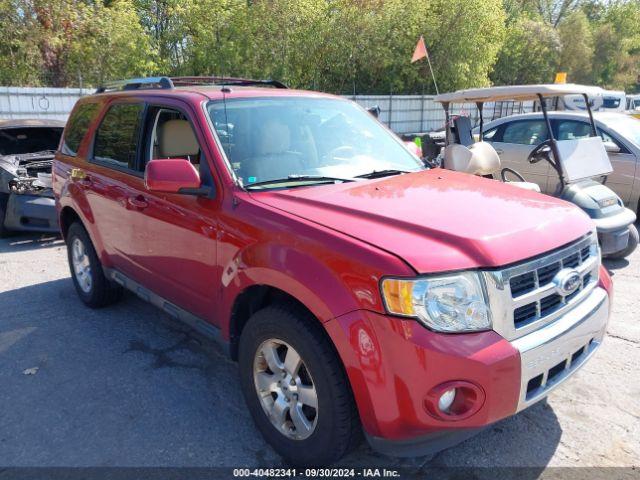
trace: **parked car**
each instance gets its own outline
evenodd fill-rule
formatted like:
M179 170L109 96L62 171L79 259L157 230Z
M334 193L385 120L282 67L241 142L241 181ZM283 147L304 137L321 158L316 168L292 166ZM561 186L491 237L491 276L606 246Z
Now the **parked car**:
M57 232L59 229L51 185L51 171L54 153L58 146L64 125L64 121L35 119L13 119L9 120L0 120L0 238L14 231L34 231Z
M636 118L640 118L640 95L627 95L627 104L626 108L628 114Z
M537 112L500 118L485 125L483 139L491 143L496 149L504 166L517 170L529 181L537 183L543 192L553 193L558 185L558 177L547 162L529 163L527 159L532 150L546 139L546 126L541 112ZM594 118L599 134L603 141L614 171L608 175L606 183L623 201L631 209L640 215L640 121L624 114L605 112L593 112ZM548 112L554 135L559 140L585 138L590 135L590 124L587 112L562 112Z
M79 100L72 113L54 164L53 185L73 282L81 300L91 308L103 307L119 299L126 288L209 337L219 338L239 365L239 379L248 409L262 435L285 460L298 465L326 465L342 457L364 435L374 448L391 455L422 455L452 446L493 423L533 405L574 374L602 344L610 311L611 279L602 265L592 221L579 209L564 201L474 176L425 167L397 138L361 107L345 99L324 94L286 89L272 82L236 79L159 77L122 82Z

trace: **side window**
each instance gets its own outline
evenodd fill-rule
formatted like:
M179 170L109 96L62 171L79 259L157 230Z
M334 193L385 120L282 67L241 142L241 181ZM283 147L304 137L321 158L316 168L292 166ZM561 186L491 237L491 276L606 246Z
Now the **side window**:
M145 163L152 159L187 159L198 169L201 162L201 150L191 123L184 114L177 110L166 108L157 108L151 111L151 121L150 123L151 131L149 148L145 157Z
M557 131L557 140L561 141L564 140L573 140L590 137L591 133L591 127L589 123L572 120L562 120L558 122Z
M60 151L65 155L72 156L76 156L78 148L98 110L99 105L95 103L86 103L78 106L67 121L66 130Z
M483 140L486 141L490 141L497 140L496 133L498 129L498 127L496 127L484 132L483 136Z
M136 156L140 130L141 114L144 108L143 104L115 104L110 107L103 119L97 131L94 146L94 159L115 166L128 169L136 169Z
M515 121L505 125L502 135L502 142L507 143L527 145L537 145L548 139L548 131L546 123L542 120L526 120L522 121Z

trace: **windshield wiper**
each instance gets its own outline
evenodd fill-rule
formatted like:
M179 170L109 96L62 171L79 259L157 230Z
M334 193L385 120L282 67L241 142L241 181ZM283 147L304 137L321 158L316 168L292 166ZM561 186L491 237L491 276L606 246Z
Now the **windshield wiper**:
M379 178L387 176L397 175L405 173L409 173L409 171L396 169L386 169L382 170L374 170L371 172L355 176L358 178L363 178L370 179Z
M302 181L303 183L296 185L292 185L287 188L292 188L301 186L305 186L313 184L357 181L359 179L346 177L339 177L315 175L302 175L294 174L286 177L256 182L244 186L247 189L268 185L275 185L287 183L292 183L298 181Z

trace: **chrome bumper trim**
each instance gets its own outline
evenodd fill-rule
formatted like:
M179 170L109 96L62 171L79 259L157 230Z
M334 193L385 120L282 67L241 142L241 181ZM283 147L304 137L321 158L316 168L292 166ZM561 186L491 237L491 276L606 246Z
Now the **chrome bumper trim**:
M595 287L587 298L553 323L513 341L512 345L519 350L521 358L521 389L517 411L521 411L545 397L554 389L577 371L595 352L602 342L609 316L609 296L603 288ZM540 384L531 389L529 383L538 380Z

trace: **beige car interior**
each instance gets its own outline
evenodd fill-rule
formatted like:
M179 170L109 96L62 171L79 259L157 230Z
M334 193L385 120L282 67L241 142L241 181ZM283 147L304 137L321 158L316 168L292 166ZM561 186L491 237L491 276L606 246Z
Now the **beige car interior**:
M500 158L494 147L489 142L473 142L473 138L471 132L471 125L468 117L460 117L465 120L456 123L456 141L468 143L468 145L457 143L450 143L445 148L444 154L443 167L450 170L473 174L473 175L499 177L502 168ZM513 186L533 191L540 192L540 188L537 184L529 182L513 181L506 182Z
M153 151L153 158L162 159L187 159L198 169L200 160L200 148L194 132L188 120L184 119L168 119L158 124L154 132Z
M260 125L252 156L243 161L244 167L260 180L285 177L291 173L300 171L303 167L302 156L293 152L291 148L291 131L287 125L275 119L269 119Z

